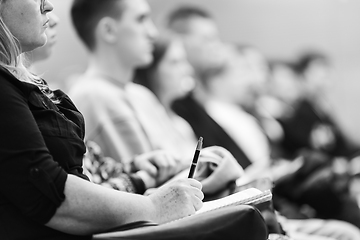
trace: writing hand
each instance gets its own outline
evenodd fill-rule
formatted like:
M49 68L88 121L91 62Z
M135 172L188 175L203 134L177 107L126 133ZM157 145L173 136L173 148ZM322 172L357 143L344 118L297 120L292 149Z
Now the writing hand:
M202 199L204 198L204 194L201 190L202 186L200 182L194 179L181 179L166 184L161 187L148 196L151 200L155 208L155 218L158 223L163 223L167 222L191 215L201 208L203 204Z

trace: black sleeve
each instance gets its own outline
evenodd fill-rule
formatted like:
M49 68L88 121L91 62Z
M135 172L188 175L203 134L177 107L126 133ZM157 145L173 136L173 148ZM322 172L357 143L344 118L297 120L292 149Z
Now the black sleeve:
M44 140L35 120L28 106L25 94L18 86L10 81L19 81L15 79L7 79L3 76L0 76L0 182L0 202L4 200L8 203L17 208L23 215L41 223L45 223L49 221L57 209L65 198L64 190L67 174L53 159L46 146Z
M145 184L143 180L135 174L133 174L129 175L129 176L133 185L135 189L135 193L140 194L144 194L146 190Z

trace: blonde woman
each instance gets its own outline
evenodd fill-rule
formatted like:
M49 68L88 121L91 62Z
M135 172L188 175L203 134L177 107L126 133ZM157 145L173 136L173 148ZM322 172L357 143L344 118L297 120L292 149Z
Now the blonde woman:
M84 131L84 120L70 99L60 90L52 91L42 79L28 72L23 63L22 54L33 50L45 44L47 40L45 31L49 24L47 15L54 8L48 0L1 0L0 5L0 110L1 114L0 123L0 239L91 239L91 235L122 224L140 220L147 220L161 223L192 214L202 206L202 198L201 185L198 181L191 179L180 180L164 186L148 197L112 190L90 183L82 172L82 160L85 149L83 141ZM119 7L119 11L127 10Z

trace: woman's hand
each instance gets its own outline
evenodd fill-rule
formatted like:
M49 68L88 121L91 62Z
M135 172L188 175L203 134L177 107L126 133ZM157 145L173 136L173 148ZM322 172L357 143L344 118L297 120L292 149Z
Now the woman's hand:
M155 221L159 223L163 223L178 219L184 217L192 215L203 206L202 198L203 200L204 196L201 190L202 184L198 181L194 179L181 179L166 184L159 188L154 192L148 196L155 208Z

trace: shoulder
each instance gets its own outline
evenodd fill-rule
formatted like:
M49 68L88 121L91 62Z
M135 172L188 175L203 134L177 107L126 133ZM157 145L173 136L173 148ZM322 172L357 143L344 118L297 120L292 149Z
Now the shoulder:
M11 97L20 96L26 98L27 98L34 89L38 89L35 85L28 83L23 82L19 80L9 72L9 71L2 67L0 67L0 96L2 99Z
M0 89L7 86L10 87L14 87L21 88L22 85L20 81L16 78L6 69L0 66L0 83L1 87Z
M135 83L129 83L126 88L126 92L130 95L131 98L135 98L139 99L139 101L143 100L155 102L158 102L158 100L156 96L152 91L145 87L139 84Z
M113 100L120 97L123 95L123 91L115 86L104 79L92 77L90 78L85 76L84 74L73 79L74 83L69 90L69 96L76 102L83 101L81 102L88 101L105 101L103 102L111 101L115 101Z
M148 94L152 92L147 88L139 84L131 82L127 86L127 90L134 93L143 93Z
M95 118L107 116L120 119L131 115L131 110L125 98L125 93L123 89L112 83L100 78L88 78L81 76L74 81L76 81L69 91L69 96L88 122L90 119Z

